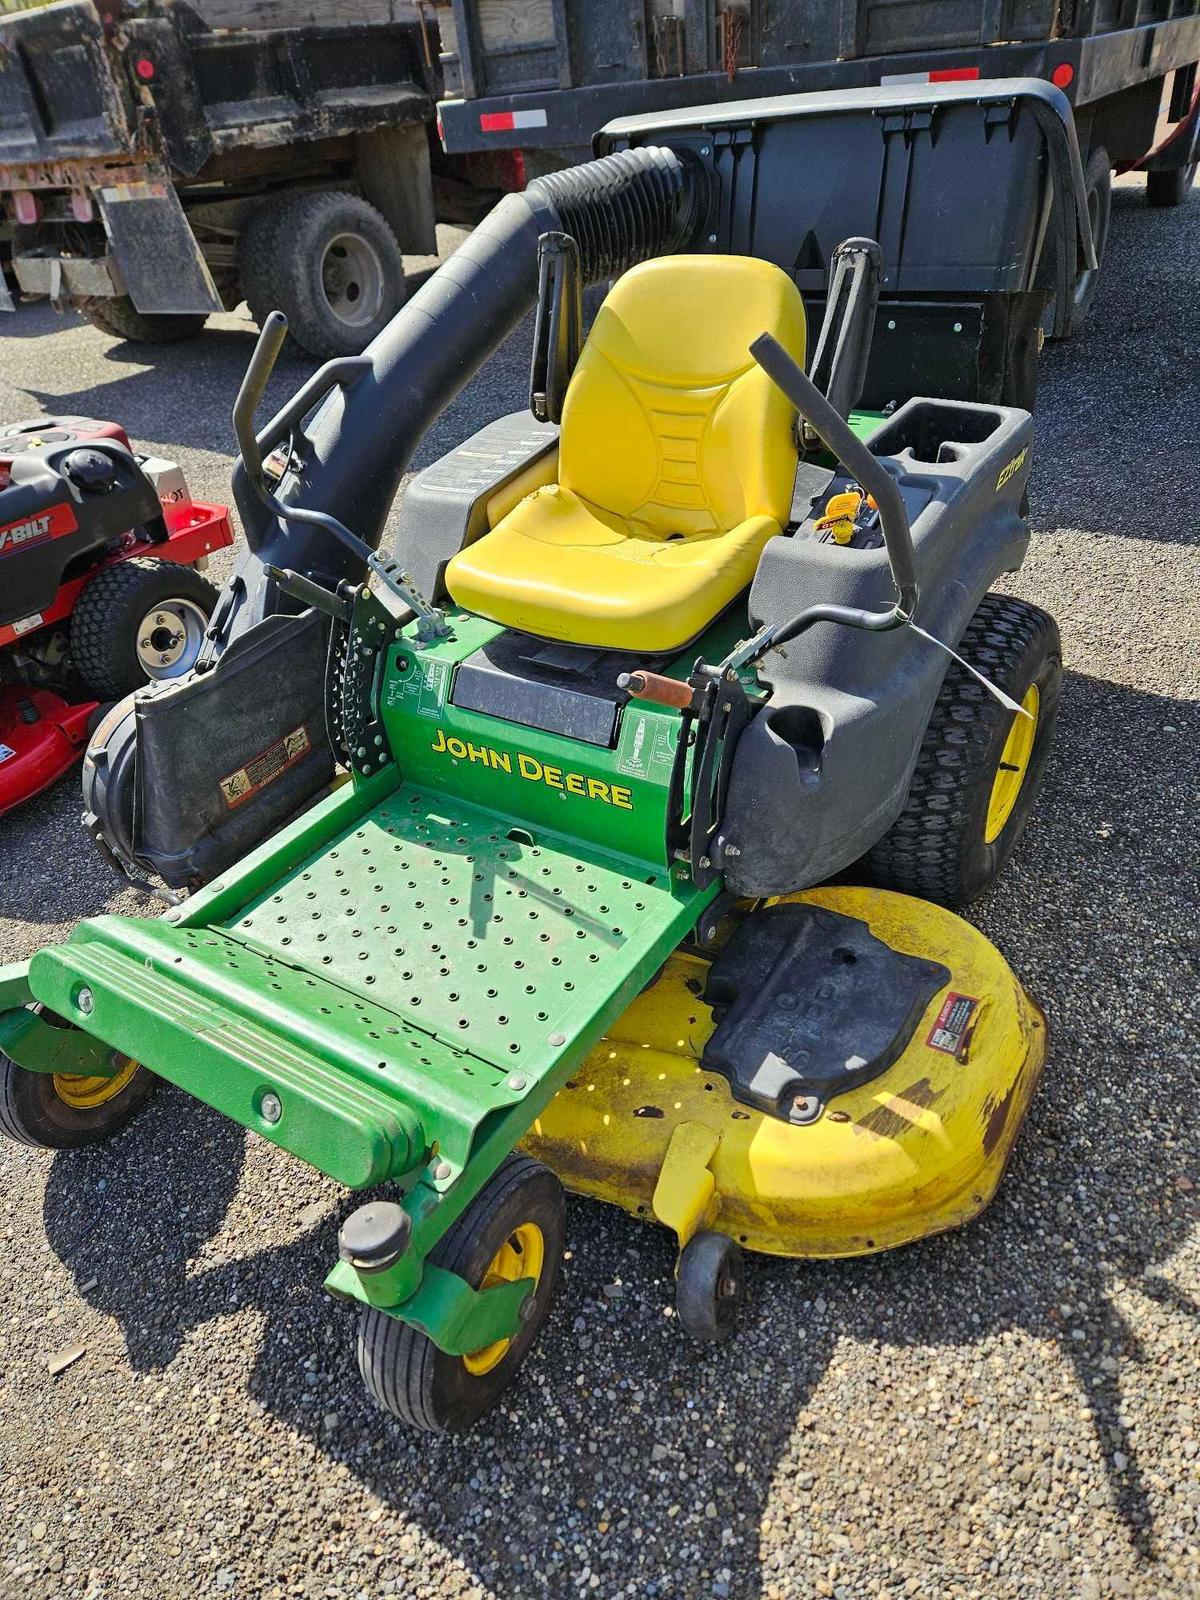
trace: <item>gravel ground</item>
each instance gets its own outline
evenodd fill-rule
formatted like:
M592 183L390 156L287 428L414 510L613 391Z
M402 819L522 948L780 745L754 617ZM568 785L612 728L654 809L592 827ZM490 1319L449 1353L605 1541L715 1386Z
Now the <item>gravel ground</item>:
M0 1149L0 1400L0 1593L39 1596L528 1596L931 1597L1179 1597L1200 1595L1200 1228L1195 979L1200 948L1195 874L1200 760L1197 651L1200 196L1181 213L1147 211L1139 186L1119 187L1100 297L1082 336L1045 356L1030 559L1016 586L1060 617L1069 667L1057 746L1036 821L1001 886L976 914L1044 1004L1053 1027L1050 1063L999 1199L975 1227L885 1257L824 1266L753 1261L753 1310L740 1343L711 1354L683 1343L671 1314L671 1256L665 1236L601 1208L572 1202L564 1287L550 1324L507 1404L465 1441L428 1443L371 1409L356 1378L351 1317L319 1292L347 1195L169 1087L116 1143L73 1157ZM88 327L31 307L5 323L0 418L71 409L118 417L138 439L180 456L198 496L225 494L232 446L227 412L253 336L239 316L219 318L197 343L152 354L114 344ZM78 916L145 905L114 886L76 829L77 789L71 780L0 826L0 960L64 937ZM506 351L435 431L432 454L521 397L524 349ZM75 1340L87 1353L57 1379L47 1357ZM276 374L278 399L307 369L293 361Z

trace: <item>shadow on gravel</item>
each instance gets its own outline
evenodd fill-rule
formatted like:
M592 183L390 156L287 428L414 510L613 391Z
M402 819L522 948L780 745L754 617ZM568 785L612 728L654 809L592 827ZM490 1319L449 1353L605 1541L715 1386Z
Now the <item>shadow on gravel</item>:
M232 453L236 450L230 412L257 337L253 324L243 330L207 329L193 339L155 347L115 342L102 358L122 368L112 381L52 394L24 384L34 408L51 415L79 415L118 420L136 446L151 441L171 446ZM306 380L318 363L300 354L284 354L277 364L259 418L264 421Z
M1193 542L1196 519L1171 514L1182 483L1189 482L1200 439L1200 366L1194 357L1200 338L1200 299L1195 292L1195 274L1180 260L1183 219L1176 210L1148 208L1143 189L1114 189L1110 233L1096 302L1083 329L1069 341L1045 346L1039 380L1045 399L1053 393L1054 405L1039 405L1031 495L1034 525L1116 533L1158 541ZM1136 290L1112 268L1135 247L1142 262L1161 264L1139 273ZM1050 470L1037 463L1070 462L1070 471ZM1186 205L1200 209L1200 191L1194 190ZM1087 382L1079 381L1086 364Z
M356 1203L281 1158L271 1219L250 1214L236 1198L244 1151L243 1131L166 1087L138 1124L108 1148L54 1160L44 1200L48 1237L90 1303L119 1320L135 1368L164 1368L190 1333L242 1306L263 1315L256 1363L245 1380L259 1401L505 1594L574 1589L584 1568L602 1574L603 1593L653 1594L695 1571L694 1592L752 1600L777 1577L778 1550L758 1540L766 1507L776 1519L784 1482L791 1538L849 1523L868 1547L875 1533L870 1507L842 1494L844 1481L880 1482L911 1501L912 1539L950 1576L964 1573L958 1531L925 1507L903 1442L891 1466L865 1453L862 1432L844 1436L847 1396L823 1404L821 1385L836 1345L849 1340L879 1351L878 1381L855 1399L880 1440L910 1416L887 1392L899 1374L921 1373L923 1350L961 1348L964 1368L994 1364L1009 1332L1056 1342L1072 1369L1093 1430L1065 1423L1074 1450L1103 1458L1110 1500L1125 1525L1133 1560L1153 1564L1157 1547L1145 1466L1123 1420L1145 1350L1115 1296L1155 1298L1200 1324L1200 1311L1162 1272L1200 1216L1199 1196L1176 1181L1169 1141L1181 1108L1195 1099L1193 1047L1178 1022L1179 995L1193 989L1200 953L1186 938L1188 837L1165 833L1159 819L1177 817L1190 832L1187 772L1161 755L1165 739L1195 747L1200 708L1069 672L1059 741L1037 818L999 889L978 907L978 919L1042 1001L1051 1019L1051 1058L1011 1170L991 1211L972 1227L889 1255L837 1264L752 1261L753 1311L737 1344L714 1352L685 1344L670 1317L672 1254L665 1235L599 1206L571 1202L565 1284L547 1330L506 1405L464 1440L432 1441L412 1435L369 1405L356 1377L352 1315L320 1294L341 1219ZM1015 1398L942 1396L928 1420L963 1508L986 1491L987 1476L970 1454L1002 1441L1025 1392L1018 1375ZM329 1207L323 1221L284 1244L254 1249L287 1206L295 1174L290 1228L303 1227L302 1199L315 1191ZM1044 1524L1053 1517L1054 1471L1046 1443L1029 1468ZM232 1230L235 1259L205 1265L205 1243ZM565 1527L538 1508L574 1503ZM971 1426L964 1407L986 1405Z

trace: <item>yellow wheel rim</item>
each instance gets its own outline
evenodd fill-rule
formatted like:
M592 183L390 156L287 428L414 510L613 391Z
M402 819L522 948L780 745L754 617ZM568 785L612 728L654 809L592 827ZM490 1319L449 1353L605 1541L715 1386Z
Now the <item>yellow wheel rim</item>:
M65 1104L77 1110L94 1109L112 1100L127 1086L139 1069L138 1061L126 1059L124 1065L113 1077L55 1074L52 1080L56 1095Z
M1037 730L1040 696L1036 685L1031 685L1020 704L1028 716L1014 716L1002 753L990 796L985 826L985 842L990 844L1000 835L1011 815L1027 775Z
M545 1255L545 1242L541 1229L536 1223L528 1222L519 1226L510 1234L491 1261L480 1286L484 1289L529 1278L534 1280L534 1294L542 1272ZM503 1360L512 1342L511 1338L504 1338L462 1357L464 1368L474 1376L481 1376L491 1371Z

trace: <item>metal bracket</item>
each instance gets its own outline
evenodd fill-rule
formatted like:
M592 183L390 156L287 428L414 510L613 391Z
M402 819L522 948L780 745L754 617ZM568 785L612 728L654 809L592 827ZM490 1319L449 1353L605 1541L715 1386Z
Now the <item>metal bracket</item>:
M528 1277L477 1291L456 1273L425 1263L418 1288L399 1304L386 1304L390 1289L390 1273L361 1274L349 1262L339 1261L328 1274L323 1287L336 1298L357 1300L421 1330L442 1352L458 1356L470 1354L502 1339L515 1337L521 1330L526 1308L535 1287L535 1280Z
M21 1008L0 1014L0 1053L7 1056L25 1070L42 1074L61 1074L95 1077L114 1077L123 1069L124 1062L99 1039L75 1027L52 1025L35 1009Z

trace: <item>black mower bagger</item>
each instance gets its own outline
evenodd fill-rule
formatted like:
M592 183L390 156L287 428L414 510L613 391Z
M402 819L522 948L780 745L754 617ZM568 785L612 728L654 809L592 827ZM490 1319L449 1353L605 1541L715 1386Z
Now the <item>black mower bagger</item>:
M1056 714L1061 669L1057 627L1041 610L989 589L1025 557L1031 417L1001 403L907 397L889 414L855 409L888 260L871 239L849 239L836 254L812 378L806 312L792 277L773 261L706 249L721 191L674 149L647 145L541 179L503 202L362 356L331 363L256 438L250 421L285 329L269 319L234 411L242 453L236 483L251 551L213 618L211 654L186 681L137 694L89 751L88 791L116 858L194 891L159 920L100 917L0 977L1 1123L11 1137L56 1148L87 1143L121 1127L160 1075L368 1198L345 1218L327 1290L358 1305L360 1370L380 1404L422 1429L465 1429L511 1381L549 1311L564 1243L563 1184L664 1224L677 1235L679 1321L702 1340L731 1333L743 1290L742 1248L802 1258L871 1253L968 1221L994 1194L1045 1058L1046 1023L998 952L952 911L986 889L1012 852L1037 792ZM537 309L530 410L492 423L408 485L390 555L375 549L411 445L533 302ZM614 279L585 339L581 290ZM300 812L263 842L264 807ZM306 807L337 761L350 779ZM70 1103L59 1086L83 1083L97 1103Z

